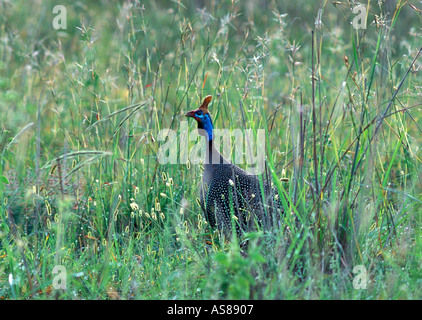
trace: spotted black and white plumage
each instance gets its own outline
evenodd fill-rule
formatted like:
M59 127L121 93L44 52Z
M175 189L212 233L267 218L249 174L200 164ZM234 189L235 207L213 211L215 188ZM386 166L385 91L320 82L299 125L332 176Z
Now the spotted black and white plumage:
M206 156L202 181L200 191L200 204L206 219L212 228L216 228L227 236L231 235L233 231L232 226L235 226L236 234L239 235L243 232L252 230L259 226L266 229L270 228L274 223L282 210L283 210L277 194L267 183L263 182L261 187L258 177L249 173L225 159L214 146L213 141L213 127L211 117L208 111L208 105L211 100L211 96L207 96L204 100L203 104L197 109L186 113L186 117L193 117L198 123L198 128L201 134L207 137L207 141Z

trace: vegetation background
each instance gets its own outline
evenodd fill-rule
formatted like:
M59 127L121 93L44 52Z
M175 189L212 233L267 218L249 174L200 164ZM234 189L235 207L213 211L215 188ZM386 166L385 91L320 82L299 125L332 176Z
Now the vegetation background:
M412 299L421 299L422 125L422 57L418 56L422 45L421 1L362 1L368 9L366 30L352 27L357 1L210 0L206 1L15 1L1 0L0 9L0 299ZM180 136L179 124L185 112L198 106L202 98L210 93L214 97L211 107L215 128L266 130L266 155L268 172L282 197L285 210L280 227L267 233L262 230L246 235L251 240L247 257L242 256L235 242L224 242L205 222L196 201L202 166L190 164L158 164L157 151L164 142L156 137L161 129L172 129ZM66 8L66 29L55 29L53 9L58 3Z

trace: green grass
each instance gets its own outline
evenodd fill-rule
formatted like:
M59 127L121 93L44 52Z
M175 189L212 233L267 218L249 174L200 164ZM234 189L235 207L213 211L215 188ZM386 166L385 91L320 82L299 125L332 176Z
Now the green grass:
M349 1L297 1L203 1L161 1L109 3L61 1L67 10L67 30L56 30L52 27L54 2L48 1L30 7L25 1L0 1L0 299L421 299L422 126L421 117L422 75L420 2L398 0L396 6L370 1L367 30L355 30L350 23L354 17ZM206 224L197 201L202 166L193 164L159 164L156 153L165 142L159 139L160 130L172 129L177 139L185 133L179 126L185 112L196 108L207 94L213 95L211 109L215 128L265 130L267 172L279 192L286 214L280 218L281 226L267 233L262 230L249 234L250 244L247 257L242 256L235 241L226 242ZM354 289L354 266L364 266L367 271L367 289ZM52 271L59 264L66 269L66 289L54 289L58 274ZM189 131L195 130L195 124L189 121Z

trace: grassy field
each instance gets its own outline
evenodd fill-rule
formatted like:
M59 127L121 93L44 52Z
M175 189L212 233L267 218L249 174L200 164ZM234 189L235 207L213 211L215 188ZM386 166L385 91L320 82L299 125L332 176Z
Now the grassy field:
M17 1L0 1L0 299L422 299L422 116L422 7L420 1L368 1L367 28L357 28L353 21L359 14L353 1L226 1L59 1L66 10L66 27L60 12L53 13L54 1ZM165 142L160 135L166 129L181 137L185 111L197 108L206 94L214 97L210 106L215 128L265 130L266 168L281 196L285 212L280 218L281 226L269 231L260 230L246 235L250 242L247 256L242 256L236 241L228 242L208 226L197 202L202 165L188 163L160 164L156 155ZM188 128L193 132L197 125L190 120Z

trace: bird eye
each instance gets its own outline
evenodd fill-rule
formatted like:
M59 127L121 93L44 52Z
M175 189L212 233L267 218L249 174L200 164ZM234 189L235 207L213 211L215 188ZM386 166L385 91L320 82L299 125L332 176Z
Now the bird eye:
M202 110L199 110L194 113L199 116L202 115L203 111L202 113Z

